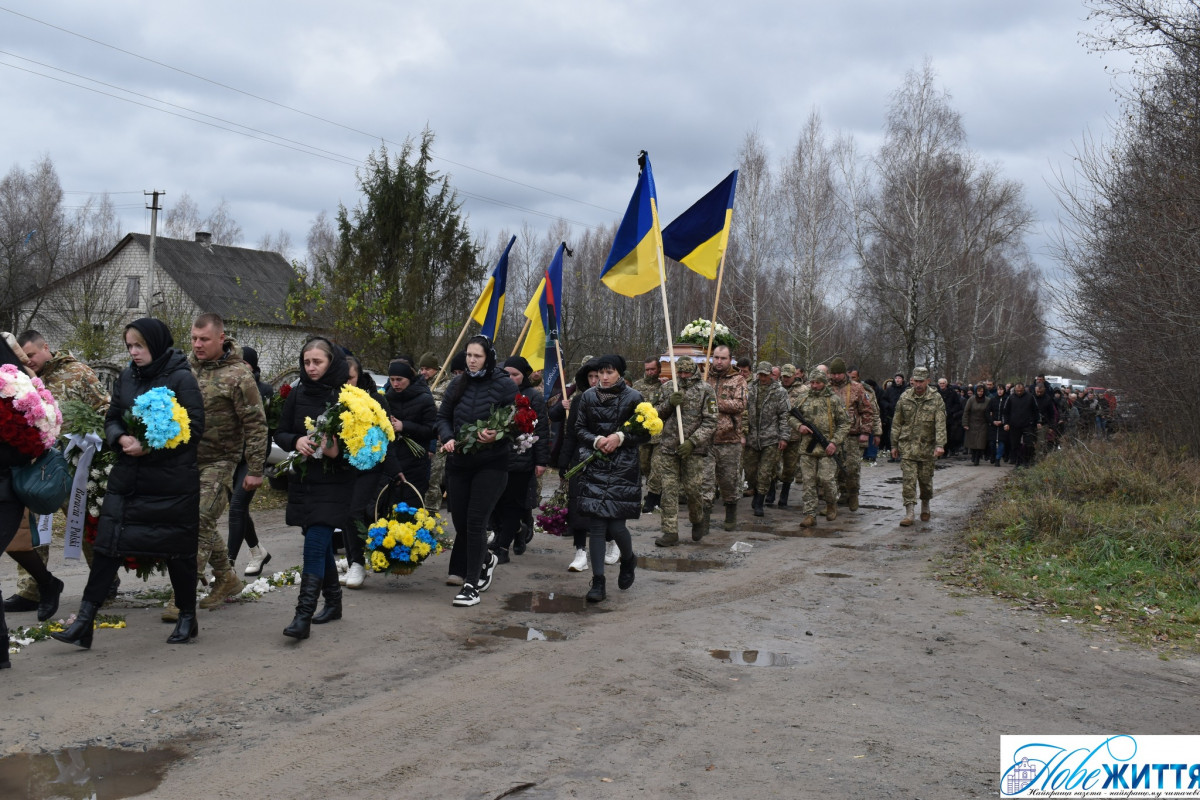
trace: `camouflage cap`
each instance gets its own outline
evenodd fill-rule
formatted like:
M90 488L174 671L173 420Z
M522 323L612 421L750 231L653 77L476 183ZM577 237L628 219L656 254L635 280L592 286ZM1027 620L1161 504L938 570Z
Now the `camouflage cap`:
M915 367L912 373L911 380L920 380L927 381L929 378L929 372L927 368L923 367Z
M830 374L842 374L847 372L846 362L840 357L836 357L830 361L828 366Z
M789 363L790 364L784 364L780 369L782 377L794 377L797 371L795 366Z
M696 370L696 365L694 360L688 356L679 356L675 363L675 372L680 373L685 373L694 374Z
M815 367L810 371L811 373L809 380L811 382L817 381L815 382L827 383L828 379L827 375L817 367Z
M769 361L760 361L757 366L756 374L772 374L773 366Z

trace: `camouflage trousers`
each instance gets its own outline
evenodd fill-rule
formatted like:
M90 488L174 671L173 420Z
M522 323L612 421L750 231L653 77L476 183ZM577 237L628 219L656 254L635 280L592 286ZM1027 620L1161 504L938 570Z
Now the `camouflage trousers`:
M776 475L781 456L781 452L776 445L759 450L749 447L744 448L743 457L747 483L759 494L766 494Z
M40 600L40 593L36 581L22 566L17 565L17 573L18 577L16 593L22 597L35 602ZM51 545L47 544L33 548L43 562L48 564ZM92 563L93 553L93 544L85 540L82 544L83 554L89 567Z
M660 447L656 444L648 444L639 447L639 465L641 474L647 478L646 489L648 493L661 494L661 476L654 468L654 456Z
M857 495L860 489L863 444L859 442L857 435L848 435L844 443L840 448L843 468L838 475L837 482L842 496L851 495Z
M782 452L779 469L777 473L781 482L786 485L794 482L799 470L799 464L802 453L799 440L789 442L787 448Z
M920 491L920 500L927 501L931 499L933 494L933 476L935 465L934 460L916 460L902 457L901 462L903 504L907 506L916 504L918 484Z
M443 484L446 460L445 450L438 448L437 452L431 457L431 468L428 488L425 495L424 502L426 507L432 510L440 509L442 502Z
M803 511L805 515L815 516L817 511L819 485L827 502L831 502L837 495L837 463L833 457L804 453L800 460L801 481L803 486Z
M711 455L693 455L684 459L675 454L664 453L662 447L657 447L653 456L653 469L661 478L661 529L665 540L678 539L678 503L681 492L686 495L689 520L693 525L701 521L706 510L711 508L715 493L715 461Z
M216 575L233 569L228 554L228 547L225 537L218 535L217 526L228 507L232 490L232 480L237 464L231 461L219 461L200 466L200 501L199 536L197 558L197 574L203 574L205 568L210 562Z
M735 503L741 498L741 467L742 445L737 443L711 444L708 450L714 461L716 486L723 503Z

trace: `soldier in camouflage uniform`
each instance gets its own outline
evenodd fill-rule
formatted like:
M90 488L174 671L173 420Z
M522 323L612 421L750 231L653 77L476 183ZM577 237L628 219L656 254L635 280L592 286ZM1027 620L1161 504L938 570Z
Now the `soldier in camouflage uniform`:
M844 359L836 356L829 364L830 390L842 400L850 419L850 427L844 443L840 445L843 461L843 470L839 472L838 481L840 495L852 513L858 510L862 459L862 451L876 427L877 417L874 404L869 396L874 394L861 383L850 380Z
M714 389L699 377L694 360L684 355L676 361L675 370L680 390L674 392L670 384L664 384L651 399L663 420L675 416L675 407L680 409L685 440L680 444L677 427L666 425L653 455L653 468L660 476L662 492L661 503L661 536L655 539L655 545L662 547L678 545L678 499L681 492L686 495L692 539L699 542L709 531L712 505L715 493L715 465L709 449L717 427L717 405Z
M197 572L202 574L206 566L212 564L215 582L208 596L199 602L202 608L213 608L241 590L243 584L230 562L226 541L217 533L217 524L227 508L232 491L232 477L244 453L261 453L267 450L267 425L259 389L250 366L242 359L241 348L225 336L223 320L218 314L206 313L197 318L191 330L192 350L189 360L204 399L206 428L197 448L197 464L200 475L200 509ZM250 462L242 485L248 491L257 489L263 481L263 466L257 459ZM163 614L164 620L176 613L173 602Z
M754 516L764 516L765 497L775 477L782 451L786 448L789 435L788 414L790 407L787 393L779 382L772 378L772 364L763 360L758 364L755 381L748 390L743 431L745 443L743 454L747 478L754 490L752 505Z
M903 393L897 402L892 424L893 458L900 458L903 483L903 500L907 513L899 525L908 527L914 525L914 509L919 483L921 504L921 521L930 520L929 503L933 493L932 482L935 461L944 454L946 442L946 407L939 393L929 389L927 368L918 367L913 370L910 388Z
M20 335L18 343L29 359L30 365L59 404L72 399L82 402L104 415L109 403L109 394L93 370L78 360L67 350L51 351L44 337L37 330L28 330ZM4 610L9 611L35 611L41 598L37 583L27 570L18 564L18 578L16 594L5 601ZM49 557L49 543L33 549L45 564ZM89 567L92 560L92 543L84 541L83 552ZM114 583L114 591L119 582L119 577Z
M658 445L657 437L639 448L639 463L641 474L647 477L647 492L642 509L643 513L651 513L661 500L661 475L653 469L653 455ZM659 379L660 369L658 357L651 357L644 360L644 377L631 385L649 402L654 402L662 386Z
M777 505L782 508L788 506L790 489L797 476L801 451L799 445L801 436L796 426L791 426L791 431L786 448L781 455L780 477L781 487ZM781 383L788 394L790 408L797 408L810 391L808 384L800 377L804 374L804 369L797 370L793 364L785 364L781 369Z
M830 521L836 519L836 482L838 467L834 455L844 446L850 426L850 418L839 396L828 387L826 375L814 368L809 384L810 390L799 406L800 414L827 438L829 445L823 448L813 442L812 430L798 421L793 415L789 417L790 423L801 435L799 446L801 457L800 468L803 486L803 508L805 516L801 523L802 527L814 527L818 500L818 483L826 500L825 517Z
M746 382L733 366L729 346L719 345L713 348L708 381L714 389L718 410L717 426L710 452L714 458L716 484L725 507L724 529L730 531L736 528L737 503L741 495L740 482L742 449L744 441L741 432L742 420L746 407Z

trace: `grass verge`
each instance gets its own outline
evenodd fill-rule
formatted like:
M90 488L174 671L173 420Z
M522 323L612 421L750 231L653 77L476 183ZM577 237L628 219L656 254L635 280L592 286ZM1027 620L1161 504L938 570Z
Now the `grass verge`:
M964 537L964 546L952 554L939 572L948 583L1010 599L1045 612L1091 622L1093 628L1114 633L1164 653L1172 649L1200 653L1200 461L1170 455L1149 440L1127 436L1104 442L1084 442L1054 453L1031 468L1015 472L972 517Z

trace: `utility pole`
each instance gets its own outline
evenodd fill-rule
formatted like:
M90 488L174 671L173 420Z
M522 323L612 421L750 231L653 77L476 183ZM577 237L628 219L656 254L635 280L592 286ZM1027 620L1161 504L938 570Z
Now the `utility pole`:
M159 210L158 200L160 196L165 196L165 191L152 190L143 194L152 196L152 205L148 207L151 211L151 225L149 251L149 265L147 283L147 305L146 310L147 316L152 316L152 309L154 298L155 256L157 214Z

